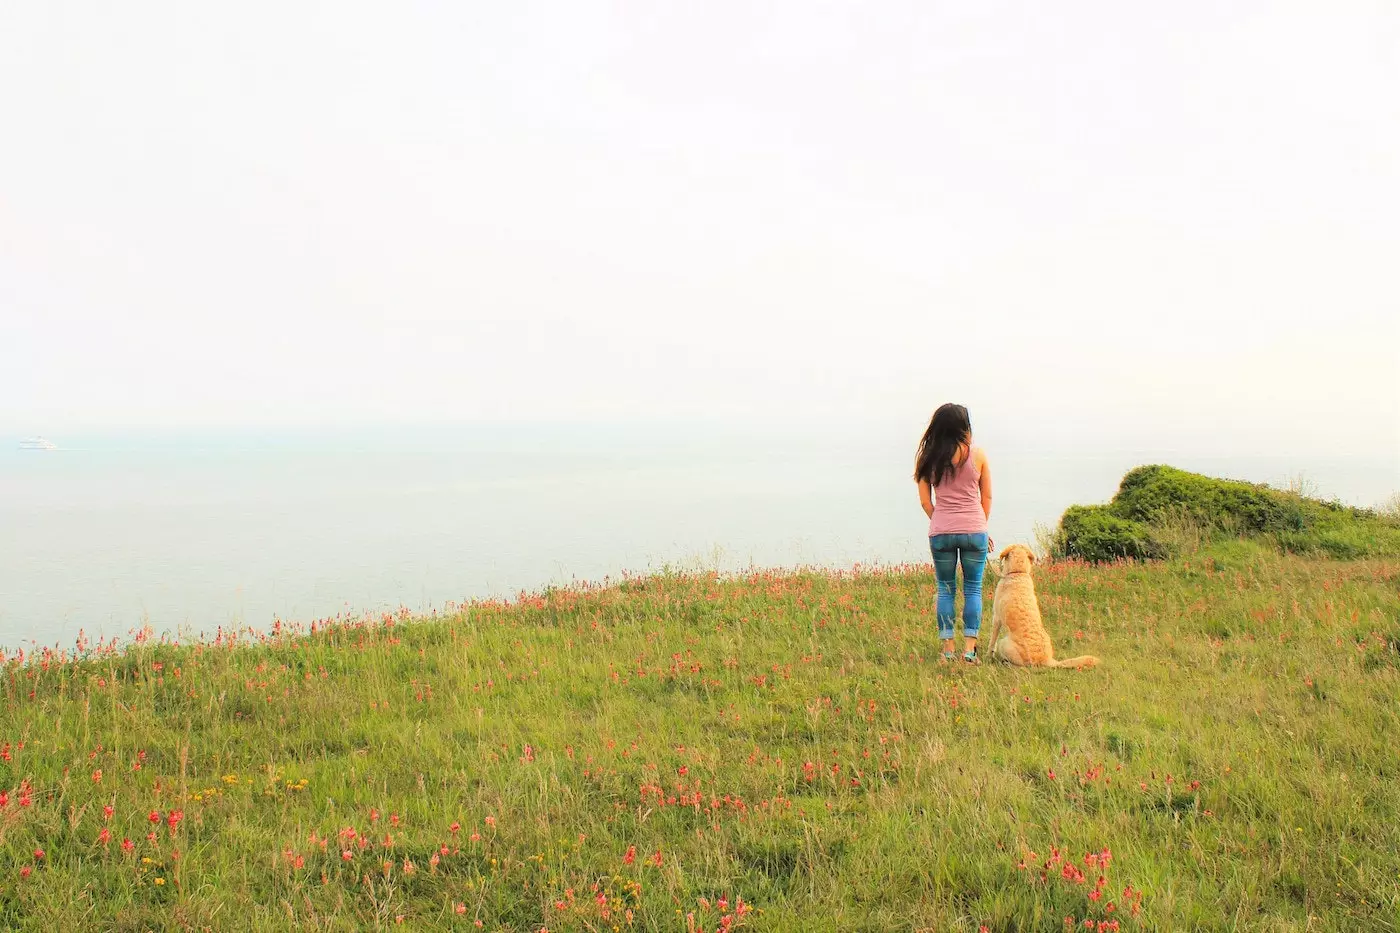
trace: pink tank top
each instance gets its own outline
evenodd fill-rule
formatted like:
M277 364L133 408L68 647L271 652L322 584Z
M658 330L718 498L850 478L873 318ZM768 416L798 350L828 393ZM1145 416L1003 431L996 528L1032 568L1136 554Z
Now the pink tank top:
M970 448L966 459L960 464L954 466L951 475L945 474L941 483L933 488L935 503L934 513L930 521L929 535L960 533L985 533L988 529L986 516L981 507L980 470L977 466L977 448Z

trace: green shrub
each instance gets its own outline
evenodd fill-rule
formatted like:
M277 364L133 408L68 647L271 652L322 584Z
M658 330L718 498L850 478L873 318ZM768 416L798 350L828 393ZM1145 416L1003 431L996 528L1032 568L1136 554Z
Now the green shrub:
M1400 555L1400 522L1383 511L1360 509L1258 484L1207 477L1161 464L1135 468L1125 475L1111 503L1101 506L1075 506L1066 511L1052 539L1056 554L1100 562L1124 558L1157 559L1227 539L1258 538L1284 551L1321 554L1340 559Z
M1075 557L1094 562L1104 562L1127 558L1138 560L1163 558L1169 555L1169 549L1152 527L1142 522L1119 517L1113 514L1108 506L1071 506L1061 519L1058 549L1064 556Z
M1304 500L1261 485L1212 478L1161 465L1138 467L1125 475L1110 506L1114 515L1147 523L1160 523L1176 510L1184 511L1204 525L1225 531L1266 532L1299 531L1307 527L1307 517L1301 504Z

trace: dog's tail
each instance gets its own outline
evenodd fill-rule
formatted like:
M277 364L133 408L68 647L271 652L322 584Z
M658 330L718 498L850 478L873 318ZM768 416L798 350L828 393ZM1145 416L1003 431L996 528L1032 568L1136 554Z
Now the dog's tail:
M1100 659L1094 656L1087 655L1066 659L1059 659L1054 662L1054 666L1058 668L1071 668L1086 669L1095 667L1100 663Z

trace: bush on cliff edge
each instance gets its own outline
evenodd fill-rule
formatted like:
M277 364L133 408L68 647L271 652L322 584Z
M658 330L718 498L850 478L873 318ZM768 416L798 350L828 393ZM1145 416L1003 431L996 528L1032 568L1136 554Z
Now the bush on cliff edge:
M1123 559L1160 559L1182 551L1184 539L1206 543L1222 537L1263 537L1282 550L1301 553L1320 553L1343 559L1400 555L1400 517L1313 498L1259 484L1214 478L1158 464L1131 469L1123 478L1113 499L1107 505L1075 506L1065 511L1051 543L1054 555L1101 562Z

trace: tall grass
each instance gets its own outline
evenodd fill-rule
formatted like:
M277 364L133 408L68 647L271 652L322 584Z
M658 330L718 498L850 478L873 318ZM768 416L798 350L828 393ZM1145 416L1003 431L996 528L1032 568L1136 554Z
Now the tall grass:
M693 930L1109 930L1386 930L1400 922L1400 561L1313 561L1240 540L1171 563L1045 566L1038 581L1045 617L1062 651L1091 651L1107 662L1092 673L938 664L931 574L922 566L843 573L670 574L472 605L443 618L340 621L178 646L148 638L124 651L90 650L76 660L53 652L0 663L0 926L19 929L280 929Z

